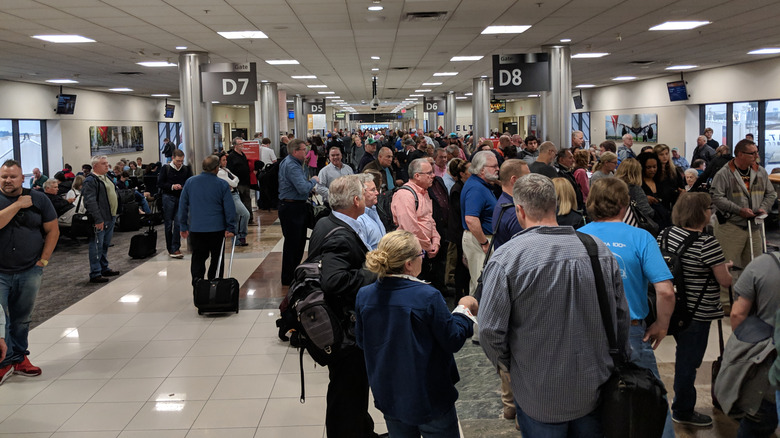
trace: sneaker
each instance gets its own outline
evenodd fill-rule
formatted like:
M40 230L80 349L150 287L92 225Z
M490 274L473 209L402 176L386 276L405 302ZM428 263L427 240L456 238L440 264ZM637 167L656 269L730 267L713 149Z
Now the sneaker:
M24 376L33 377L38 376L42 374L41 368L35 366L30 363L28 356L24 356L24 358L21 362L14 365L15 370L14 371L15 374L19 374Z
M6 366L1 368L0 369L0 385L11 376L14 374L14 366L10 364Z
M173 258L181 259L185 256L180 252L182 251L177 250L177 251L173 253L169 253L169 256Z
M101 276L96 276L98 277L94 277L90 278L89 282L92 283L106 283L110 280L108 278Z
M120 273L121 272L109 269L101 272L101 276L106 277L118 276Z
M706 427L712 425L712 419L708 416L694 411L691 415L687 416L681 416L677 414L673 414L672 417L673 421L677 423L700 427Z

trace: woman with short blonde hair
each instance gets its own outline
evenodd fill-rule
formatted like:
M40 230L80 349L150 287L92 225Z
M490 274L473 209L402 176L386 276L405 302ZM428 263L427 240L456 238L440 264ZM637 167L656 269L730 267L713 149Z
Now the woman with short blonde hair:
M576 195L571 183L568 179L560 177L552 180L555 188L557 205L557 221L559 225L570 225L576 229L584 225L584 221L582 213L576 210L577 203L576 199Z

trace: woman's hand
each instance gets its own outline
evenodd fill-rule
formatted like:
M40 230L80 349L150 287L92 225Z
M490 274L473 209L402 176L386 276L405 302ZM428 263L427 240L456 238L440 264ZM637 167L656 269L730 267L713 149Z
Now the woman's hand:
M649 204L655 204L659 203L659 200L653 196L648 195L647 197L648 199Z

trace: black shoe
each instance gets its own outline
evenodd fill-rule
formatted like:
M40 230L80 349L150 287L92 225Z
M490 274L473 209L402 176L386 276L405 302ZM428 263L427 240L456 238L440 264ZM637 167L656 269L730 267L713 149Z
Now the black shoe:
M101 276L96 276L98 277L94 277L90 278L89 282L92 283L106 283L110 280L108 278Z
M109 269L108 270L102 271L101 274L104 277L108 277L117 276L121 274L119 273L121 272Z
M672 417L673 421L677 423L700 427L704 427L711 426L713 422L710 416L694 412L687 416L681 416L673 413Z

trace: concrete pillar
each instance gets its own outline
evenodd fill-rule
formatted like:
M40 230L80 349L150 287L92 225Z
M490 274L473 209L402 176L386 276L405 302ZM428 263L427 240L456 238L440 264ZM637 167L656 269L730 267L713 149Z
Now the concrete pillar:
M279 104L277 86L276 82L264 82L260 84L260 91L261 129L264 136L270 139L272 145L279 145Z
M472 103L472 117L474 140L474 144L476 145L480 137L488 138L490 134L489 116L490 92L490 80L486 77L481 77L477 78L473 78Z
M296 94L294 98L294 116L295 138L305 140L307 136L307 131L308 123L306 115L304 113L304 99L302 95Z
M449 91L446 97L446 110L444 120L445 135L449 135L449 133L456 132L455 128L457 123L456 106L456 96L454 91Z
M551 87L550 91L541 93L541 133L544 140L553 142L558 149L570 147L571 129L571 107L572 103L571 92L571 82L570 47L565 45L549 45L541 48L549 54Z
M187 164L191 165L194 174L200 173L202 161L205 157L211 154L213 147L211 102L201 102L201 64L206 64L210 62L207 52L181 52L178 60L179 68L179 82L181 102L182 124L182 132L184 139ZM229 133L224 133L225 141L229 143Z
M249 139L253 138L255 133L262 131L261 106L260 92L260 88L258 88L258 94L255 101L249 105L249 131L248 135Z

